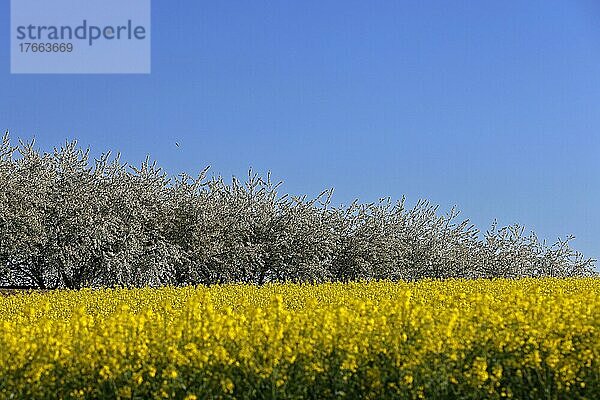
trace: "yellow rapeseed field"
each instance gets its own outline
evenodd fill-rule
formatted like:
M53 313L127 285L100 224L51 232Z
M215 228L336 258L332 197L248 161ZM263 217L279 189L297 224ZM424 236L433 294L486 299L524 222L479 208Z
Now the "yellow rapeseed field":
M460 280L441 281L333 283L329 284L236 285L204 287L61 291L0 296L0 399L77 398L126 399L168 398L187 399L220 398L521 398L600 398L600 279Z

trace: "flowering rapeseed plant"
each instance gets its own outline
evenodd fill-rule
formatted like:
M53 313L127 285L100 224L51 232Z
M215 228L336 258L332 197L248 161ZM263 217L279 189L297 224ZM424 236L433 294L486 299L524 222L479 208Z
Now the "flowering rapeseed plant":
M412 283L372 282L319 284L243 285L174 288L61 291L0 296L0 398L95 398L118 399L175 398L179 399L234 398L597 398L600 394L600 279L465 280L423 281Z

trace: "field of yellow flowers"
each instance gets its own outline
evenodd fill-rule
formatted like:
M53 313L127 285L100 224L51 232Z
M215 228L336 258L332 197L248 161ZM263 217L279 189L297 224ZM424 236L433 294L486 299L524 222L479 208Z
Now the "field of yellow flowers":
M260 287L245 285L176 288L61 291L0 296L0 399L89 398L101 399L308 398L320 399L331 398L464 398L475 399L512 398L525 399L600 398L600 279L455 280L406 283L379 282L269 285Z

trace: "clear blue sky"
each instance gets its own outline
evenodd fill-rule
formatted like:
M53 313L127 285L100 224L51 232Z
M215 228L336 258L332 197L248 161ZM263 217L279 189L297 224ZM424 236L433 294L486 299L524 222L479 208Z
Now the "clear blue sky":
M14 138L36 138L43 150L75 137L95 151L120 150L128 161L139 161L148 153L171 173L183 171L193 174L209 164L223 176L244 175L249 165L260 171L272 170L290 192L316 194L323 188L336 187L336 202L369 201L388 195L398 199L405 193L411 203L425 197L447 209L455 204L483 230L496 217L502 225L519 222L551 241L570 233L577 235L574 246L591 257L600 258L600 199L599 178L600 124L600 6L594 1L294 1L152 1L152 71L151 75L9 75L9 1L3 1L0 10L0 129L10 129Z

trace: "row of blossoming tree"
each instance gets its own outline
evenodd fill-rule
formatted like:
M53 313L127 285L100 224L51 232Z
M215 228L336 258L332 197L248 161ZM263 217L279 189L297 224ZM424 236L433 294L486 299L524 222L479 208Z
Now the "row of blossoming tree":
M389 198L367 204L355 202L347 206L334 206L331 200L332 191L326 191L313 199L281 194L279 184L251 172L246 180L226 182L220 177L209 176L206 168L196 178L184 174L172 179L147 159L138 167L130 166L108 153L92 161L88 151L71 141L51 152L40 152L32 142L13 145L7 132L0 146L0 284L28 286L42 289L59 288L217 284L240 282L262 284L275 281L312 282L372 279L409 280L428 278L557 277L594 275L594 262L571 249L570 238L548 246L518 225L499 227L494 224L487 232L481 233L467 221L459 220L456 208L443 215L428 201L420 201L413 207L406 207L404 199L393 203Z

